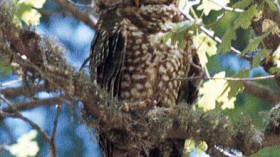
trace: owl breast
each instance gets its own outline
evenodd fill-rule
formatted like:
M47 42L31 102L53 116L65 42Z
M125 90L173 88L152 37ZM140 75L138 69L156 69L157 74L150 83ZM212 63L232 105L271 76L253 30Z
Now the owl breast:
M187 77L190 67L190 49L183 50L179 49L177 45L172 45L168 42L162 43L161 37L173 27L177 23L185 20L178 10L172 5L144 5L139 8L135 7L127 7L119 8L114 11L106 13L116 16L114 23L109 25L105 23L105 18L111 17L108 15L104 15L102 20L99 24L100 28L93 43L93 50L92 71L95 71L96 78L101 87L105 88L110 92L112 96L116 96L125 101L142 101L148 99L157 101L159 106L169 107L175 104L182 87L182 82L175 78ZM192 47L190 44L186 47Z

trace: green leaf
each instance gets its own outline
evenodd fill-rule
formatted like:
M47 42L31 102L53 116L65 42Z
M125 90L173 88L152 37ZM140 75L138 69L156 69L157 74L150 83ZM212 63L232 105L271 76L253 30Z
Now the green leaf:
M225 6L231 1L229 0L219 0L219 5L216 4L210 1L203 0L199 6L198 5L197 10L203 10L203 12L207 17L212 10L218 11L223 9L222 8L221 6Z
M230 51L231 46L231 42L232 40L236 40L236 33L234 28L233 27L229 27L227 31L225 33L222 38L222 42L219 47L218 50L218 52L226 52Z
M18 16L14 15L12 21L17 27L22 28L22 24Z
M9 66L1 66L0 64L0 69L2 79L3 78L12 73L12 68Z
M37 9L42 8L42 7L46 1L47 0L21 0L16 2L17 6L17 8L13 19L14 19L13 21L16 25L21 27L20 19L21 20L22 20L29 26L33 25L37 25L40 23L40 19L41 15L38 11Z
M207 150L208 148L208 146L206 142L203 141L201 142L196 146L196 150L197 154L201 154L202 152Z
M278 157L280 153L280 145L276 145L271 147L267 147L263 149L262 149L258 152L257 153L250 156L251 157Z
M217 29L213 31L215 31L215 34L220 32L221 33L223 34L228 31L228 28L233 26L234 21L235 21L238 16L238 14L231 12L225 12L221 19L218 21L217 22L214 26L214 30L215 28ZM220 33L219 36L222 36Z
M228 81L228 85L230 89L229 94L228 92L228 96L229 98L233 97L236 97L238 93L243 92L244 86L243 82L241 81ZM231 77L238 78L247 78L249 75L250 70L248 69L243 69L236 74Z
M38 9L42 8L44 4L46 1L47 0L22 0L18 1L18 4L24 4L32 7L33 8L37 8Z
M7 75L12 73L12 69L11 65L5 62L4 60L0 59L0 69L1 77L3 78L7 76Z
M213 79L205 82L203 84L200 88L200 98L197 103L198 107L204 109L202 110L207 111L215 109L217 105L215 104L219 103L222 104L221 108L223 109L230 108L230 109L234 108L234 103L236 99L235 97L231 97L229 100L228 94L229 96L230 89L228 85L228 81L224 79L226 73L224 71L219 73L218 73L213 76ZM213 87L215 87L215 90L213 90Z
M272 11L277 11L277 7L273 1L274 0L265 0L266 3Z
M256 51L255 50L259 45L262 40L268 35L270 34L271 30L265 33L260 36L257 37L253 39L253 38L249 40L249 44L247 46L242 52L243 56L245 53Z
M249 6L252 2L252 0L242 0L240 1L239 1L232 6L234 8L238 8L243 9Z
M21 19L23 13L28 10L32 9L32 6L28 5L27 5L24 3L19 3L18 2L17 7L15 14L17 17Z
M280 68L278 67L273 67L269 69L269 72L275 74L280 74Z
M195 147L195 141L190 139L186 139L188 140L185 140L184 149L184 153L187 154L193 151Z
M29 26L34 25L32 26L37 25L40 23L41 14L36 10L34 9L28 9L30 10L25 10L27 11L23 12L22 16L22 20Z
M255 15L257 12L257 5L253 5L247 10L246 10L239 14L238 18L235 20L234 24L234 28L236 29L240 27L240 26L245 29L249 29L248 28L251 24L251 20Z
M161 41L165 44L170 38L171 40L171 44L174 45L177 43L178 43L179 48L184 49L186 46L186 35L187 31L192 29L196 28L196 25L189 21L184 21L182 22L177 24L172 28L170 32L167 33L161 37Z
M272 50L267 49L263 49L259 51L259 52L255 57L253 61L253 66L256 67L260 66L260 63L262 59L269 55L269 52Z

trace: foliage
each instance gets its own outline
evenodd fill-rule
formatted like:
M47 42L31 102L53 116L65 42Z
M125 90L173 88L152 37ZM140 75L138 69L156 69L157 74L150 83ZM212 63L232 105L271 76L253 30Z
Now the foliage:
M234 101L235 103L237 93L243 88L242 83L238 86L232 84L228 81L223 79L225 76L225 72L221 72L213 76L217 79L206 81L200 89L200 93L201 97L198 102L198 107L203 108L204 112L205 111L211 110L216 108L218 103L222 104L221 107L223 109L230 108L228 109L233 109L234 107Z
M210 11L214 10L217 11L222 9L221 5L222 6L225 6L231 1L227 0L202 0L201 6L200 4L197 9L199 10L203 10L203 13L207 16L209 15Z
M184 148L184 155L187 157L189 156L191 152L195 151L198 155L202 153L202 152L207 150L208 148L207 144L204 141L197 143L193 140L192 139L188 139L185 141Z
M237 32L241 29L250 34L250 38L244 41L247 44L240 54L242 56L248 54L254 54L253 57L252 65L247 69L241 69L237 73L232 75L233 78L247 78L253 67L259 67L262 61L271 54L271 50L265 47L263 42L266 37L271 34L279 34L280 30L276 23L270 19L265 19L262 26L262 35L257 36L251 32L252 23L259 20L262 16L265 3L269 6L272 11L277 11L276 5L272 1L268 0L261 1L260 5L254 4L252 0L243 0L232 4L232 11L225 11L228 9L229 1L227 0L222 1L210 0L202 0L201 4L195 9L202 10L201 16L207 16L215 20L211 25L218 28L224 28L221 30L217 29L217 33L221 35L221 43L217 50L216 42L203 32L198 31L198 29L195 30L196 34L193 38L202 66L206 71L207 76L210 77L208 70L210 68L218 68L216 67L207 67L207 63L211 60L213 55L218 55L225 52L231 51L232 44L238 39ZM221 71L213 76L213 79L206 81L201 85L200 92L200 98L197 103L197 106L201 108L205 111L207 111L219 108L223 110L227 109L225 114L230 114L229 109L235 109L233 118L237 117L240 109L245 116L248 115L254 119L254 115L247 114L252 112L256 106L251 103L247 104L247 108L242 107L241 110L239 105L235 108L236 99L238 94L243 92L244 86L241 81L229 81L225 80L225 71ZM273 54L272 58L273 62L277 66L270 68L270 73L280 73L280 45L277 50ZM193 150L195 146L193 140L186 140L185 147L185 151L189 152ZM223 9L225 10L218 15L212 14L215 16L210 16L211 10L219 11ZM259 113L263 109L259 109L254 111ZM263 126L263 120L260 120L262 124L257 124ZM242 11L234 11L234 9L239 9ZM212 35L213 37L216 33L212 31ZM175 40L177 38L171 38L171 40ZM256 122L260 118L255 118ZM196 17L200 16L194 15ZM208 23L209 19L207 19Z
M280 68L280 44L273 54L273 60L275 64L276 62L276 67L279 68Z
M277 146L274 146L260 150L259 152L255 154L250 156L251 157L275 157L279 156L280 152L280 145L275 145Z
M194 25L189 21L188 20L177 24L173 27L171 31L165 34L161 37L161 40L163 44L168 44L177 45L180 47L178 48L185 49L186 47L186 33L188 33L188 31L193 29L196 28L196 25Z
M20 137L17 141L18 142L9 146L7 146L7 150L13 155L17 157L29 157L36 156L39 151L39 148L37 142L33 140L36 138L37 134L38 133L34 130L31 130L31 131L27 133Z
M208 56L212 56L216 54L217 52L216 42L207 35L205 33L201 33L196 35L193 37L194 44L197 48L197 53L200 59L200 60L202 67L207 69L206 66L206 65L208 62L207 54ZM214 32L211 33L214 34Z
M40 23L40 19L42 15L36 10L42 8L46 0L14 0L15 4L16 2L17 8L15 14L13 18L15 24L21 27L22 27L20 20L23 20L26 25L29 26L34 26L39 24Z
M3 78L12 72L12 69L9 63L5 62L4 60L0 58L0 79L2 77Z

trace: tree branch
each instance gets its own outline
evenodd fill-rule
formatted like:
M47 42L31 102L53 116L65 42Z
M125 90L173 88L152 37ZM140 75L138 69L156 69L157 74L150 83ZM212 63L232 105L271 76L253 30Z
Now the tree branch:
M63 103L68 98L61 96L57 96L59 97L56 97L44 99L35 100L30 102L22 102L14 105L14 106L17 110L22 111L33 109L39 106L52 106L54 105ZM9 107L2 109L4 112L11 113L13 112L13 109Z
M97 29L96 22L97 24L97 20L92 14L84 12L83 12L76 8L77 7L70 2L66 0L54 0L59 6L65 9L74 17L82 21L94 29Z
M17 97L22 95L25 96L29 96L31 92L32 93L36 93L42 91L46 89L46 86L44 85L38 85L40 86L30 87L25 87L21 86L16 88L8 88L0 90L0 94L1 93L6 96L4 97L11 98Z
M0 95L0 99L4 101L6 103L7 103L10 108L13 109L13 113L4 113L6 112L0 113L0 117L8 117L17 118L21 119L31 125L32 128L37 130L41 135L44 139L45 141L49 143L50 141L50 139L46 133L46 132L43 131L38 125L22 115L17 109L18 108L15 108L13 104L2 95Z
M261 99L266 102L272 105L274 105L280 102L280 93L271 89L272 88L266 87L266 86L255 83L254 82L244 81L244 85L245 87L244 92L248 93L256 97Z
M57 129L58 120L61 110L61 104L58 104L56 108L57 108L56 116L55 116L53 129L52 131L52 135L50 140L50 144L51 148L50 148L53 155L53 157L54 157L58 156L56 154L57 150L56 152L55 138Z

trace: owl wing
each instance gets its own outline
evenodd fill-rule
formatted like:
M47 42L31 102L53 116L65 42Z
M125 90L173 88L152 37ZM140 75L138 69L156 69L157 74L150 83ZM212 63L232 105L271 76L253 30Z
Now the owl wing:
M122 34L121 30L119 29L119 25L118 21L113 20L114 22L110 24L103 24L102 19L99 24L99 28L96 32L95 37L91 45L91 53L92 53L90 61L90 66L92 76L92 80L96 80L99 85L107 90L110 94L112 96L120 95L120 85L122 77L122 70L124 59L124 47L125 39ZM107 18L109 17L105 17L105 19Z
M180 102L188 102L186 103L191 104L195 103L198 97L199 89L200 84L202 80L202 76L204 75L197 52L197 50L194 46L192 40L192 36L188 34L186 35L187 45L186 50L188 54L192 54L190 55L188 55L189 64L190 68L188 70L187 77L191 79L183 80L179 91L177 101L176 99L177 104Z
M193 79L187 80L183 80L179 91L177 100L176 101L177 104L181 102L186 102L191 105L196 102L197 98L198 98L199 88L200 84L202 80L203 72L201 69L201 65L197 54L195 53L192 57L193 62L190 66L187 77L190 78L195 78Z

